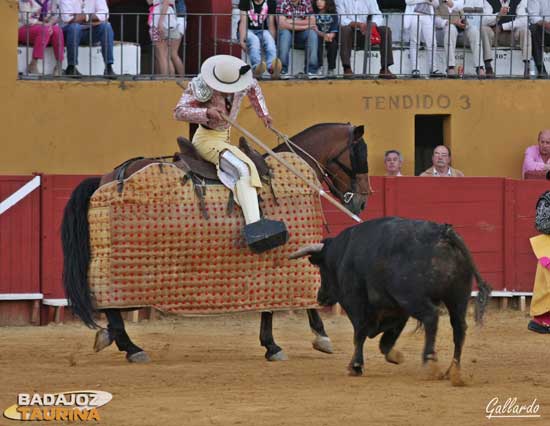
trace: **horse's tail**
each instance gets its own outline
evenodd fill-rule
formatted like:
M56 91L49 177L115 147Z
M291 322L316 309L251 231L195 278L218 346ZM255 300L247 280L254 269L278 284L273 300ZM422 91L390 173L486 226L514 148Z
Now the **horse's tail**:
M454 230L451 225L447 225L446 234L452 244L457 247L469 263L478 285L478 293L475 304L474 318L477 323L482 323L484 313L489 300L492 288L481 276L478 270L469 250L463 240Z
M65 207L61 230L62 243L64 260L63 271L63 283L67 299L72 310L88 327L93 328L98 326L93 318L93 309L87 275L91 256L89 238L88 207L90 198L99 185L100 177L93 177L82 181L73 192L70 199Z

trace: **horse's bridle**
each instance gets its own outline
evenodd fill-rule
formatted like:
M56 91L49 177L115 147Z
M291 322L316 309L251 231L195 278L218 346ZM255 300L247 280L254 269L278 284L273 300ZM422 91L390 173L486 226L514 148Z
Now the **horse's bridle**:
M323 182L326 183L332 193L339 198L342 203L349 204L356 194L361 194L368 195L372 193L369 182L369 190L366 192L356 192L357 184L356 175L364 173L368 173L368 165L365 159L354 159L354 153L352 147L354 141L353 136L354 126L349 125L349 135L347 145L335 156L329 159L327 164L334 163L351 179L351 191L343 193L336 186L333 182L339 180L337 176L326 167L324 166L310 154L290 140L289 137L270 126L270 128L284 143L290 151L298 155L295 150L297 150L304 154L318 169ZM346 150L350 152L350 159L351 169L344 164L339 159Z
M354 127L350 125L348 141L347 145L333 157L328 160L327 165L333 163L337 166L350 178L351 184L351 191L343 193L336 187L333 181L337 179L336 175L325 168L322 175L323 176L323 180L327 185L332 193L336 195L344 204L349 204L356 194L369 195L372 191L362 192L357 192L357 175L368 173L368 164L366 160L357 158L353 148L353 136ZM340 157L347 151L349 151L349 156L351 168L347 166L340 161Z

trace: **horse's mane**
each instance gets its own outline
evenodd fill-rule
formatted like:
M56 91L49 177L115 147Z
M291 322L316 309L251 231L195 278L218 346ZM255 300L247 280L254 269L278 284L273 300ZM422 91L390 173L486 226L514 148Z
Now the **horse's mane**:
M305 129L299 133L291 137L290 139L294 140L296 138L300 138L304 136L307 136L308 133L318 129L319 127L330 126L347 126L350 124L348 123L320 123L313 125Z

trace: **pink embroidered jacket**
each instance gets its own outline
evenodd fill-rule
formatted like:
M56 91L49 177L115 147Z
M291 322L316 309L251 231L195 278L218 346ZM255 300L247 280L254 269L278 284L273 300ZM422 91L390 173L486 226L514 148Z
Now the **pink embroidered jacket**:
M174 110L174 118L178 120L204 125L216 130L224 130L231 126L224 120L209 120L206 113L208 108L213 107L227 111L225 98L220 92L214 91L210 100L203 102L198 101L193 92L191 83L185 90ZM228 117L235 121L245 94L248 97L257 115L261 118L270 115L263 94L257 80L254 79L252 84L246 89L240 92L234 93L230 111L228 111Z

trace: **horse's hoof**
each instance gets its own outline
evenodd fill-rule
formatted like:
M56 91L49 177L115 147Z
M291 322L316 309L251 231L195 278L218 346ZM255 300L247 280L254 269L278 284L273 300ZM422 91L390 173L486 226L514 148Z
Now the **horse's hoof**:
M129 355L128 353L127 358L128 362L135 363L149 363L151 360L148 354L144 351L142 351Z
M109 331L106 329L102 328L98 330L96 334L93 348L95 352L99 352L107 347L112 344L113 340L110 335Z
M275 354L268 357L268 361L286 361L289 359L287 355L285 354L283 350L281 350Z
M387 362L396 364L400 364L404 362L405 358L403 354L399 351L395 349L391 349L389 353L385 355L385 358Z
M353 363L348 366L348 371L349 375L355 377L362 376L363 374L363 367L362 365L357 363Z
M313 348L321 352L331 354L333 353L333 349L330 338L326 336L318 336L317 335L312 343Z

